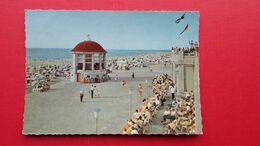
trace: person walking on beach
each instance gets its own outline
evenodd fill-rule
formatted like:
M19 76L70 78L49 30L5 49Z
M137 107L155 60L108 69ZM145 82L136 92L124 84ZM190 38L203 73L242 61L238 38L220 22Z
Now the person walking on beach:
M83 100L84 92L83 94L83 89L81 89L80 92L80 102L84 101Z
M141 84L138 84L138 95L142 97L143 92L143 88Z
M132 79L134 79L135 75L133 71L132 74Z
M92 99L94 96L94 91L95 89L93 84L90 89L91 97Z

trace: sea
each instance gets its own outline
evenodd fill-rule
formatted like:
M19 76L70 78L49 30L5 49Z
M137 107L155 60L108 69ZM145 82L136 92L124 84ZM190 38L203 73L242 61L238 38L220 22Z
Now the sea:
M64 48L26 48L26 59L29 60L50 60L67 59L71 59L72 57L71 53L71 49ZM108 57L123 56L129 56L140 55L148 53L163 52L169 52L169 50L157 50L153 49L147 50L134 50L128 49L130 50L122 49L107 49L107 55Z

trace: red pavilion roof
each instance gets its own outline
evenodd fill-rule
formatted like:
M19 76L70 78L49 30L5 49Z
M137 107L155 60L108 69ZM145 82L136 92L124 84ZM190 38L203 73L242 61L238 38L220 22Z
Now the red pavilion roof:
M99 44L97 42L88 40L89 41L83 41L76 45L72 50L72 52L106 52L103 47Z

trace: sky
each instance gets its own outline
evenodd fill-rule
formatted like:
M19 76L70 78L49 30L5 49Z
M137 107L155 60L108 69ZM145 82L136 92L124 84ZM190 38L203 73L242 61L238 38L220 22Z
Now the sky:
M168 50L174 47L184 47L188 46L188 41L191 40L198 41L199 13L197 12L186 12L185 14L185 18L180 21L180 23L175 23L176 19L182 16L185 12L158 11L159 12L153 11L72 11L38 10L26 10L25 14L26 40L26 48L72 48L80 42L88 39L88 35L89 33L90 39L97 42L106 49L131 49L135 50L142 49L147 49ZM188 31L184 32L181 36L180 34L187 24L189 25Z

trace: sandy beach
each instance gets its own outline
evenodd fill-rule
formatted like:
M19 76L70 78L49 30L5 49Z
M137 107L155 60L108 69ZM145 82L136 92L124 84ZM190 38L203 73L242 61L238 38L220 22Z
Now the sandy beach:
M26 66L34 66L38 68L41 66L50 65L56 65L60 66L64 64L71 63L71 60L67 59L61 59L57 60L29 60L26 62Z

